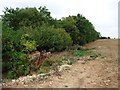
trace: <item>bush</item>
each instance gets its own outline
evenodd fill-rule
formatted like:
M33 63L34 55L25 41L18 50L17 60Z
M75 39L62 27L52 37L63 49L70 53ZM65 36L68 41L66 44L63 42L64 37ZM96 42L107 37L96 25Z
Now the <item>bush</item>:
M3 73L6 73L8 78L16 78L23 75L27 75L29 72L30 74L31 66L34 70L34 68L30 62L29 61L28 54L33 51L35 51L38 45L41 50L54 51L60 51L64 49L65 49L70 46L72 42L69 34L63 29L48 28L42 27L38 29L39 28L33 29L34 28L28 27L23 27L20 29L15 31L10 28L6 26L3 26L3 39L2 37L3 43L2 42L3 48L2 47L3 54L2 56L3 60ZM33 31L34 30L34 33Z
M2 63L3 61L2 65L3 73L6 73L7 74L7 78L16 78L23 75L27 75L29 73L29 69L31 66L31 64L29 63L27 54L31 51L35 50L36 48L36 43L35 41L30 39L29 36L29 34L26 34L22 32L20 34L19 31L15 31L10 28L7 28L9 27L3 25L2 43L3 48L2 49L2 60L3 58Z
M100 39L109 39L106 37L100 37Z
M72 52L73 56L79 57L84 56L87 54L87 49L82 49L78 50L73 50Z
M2 44L2 54L3 64L2 62L3 73L6 73L9 79L10 78L16 78L22 75L24 75L28 74L32 67L32 69L36 68L32 66L28 59L28 55L32 52L36 50L36 49L40 51L44 50L49 51L61 51L71 46L72 45L82 45L84 44L95 40L98 39L98 32L96 32L91 22L81 15L79 14L76 16L71 16L67 17L62 20L55 20L51 17L50 13L46 7L42 7L38 8L23 8L19 9L19 8L14 9L10 8L11 9L6 8L4 12L5 15L2 16L3 25ZM76 56L80 56L84 55L84 53L80 51L76 51L75 54ZM44 63L48 66L51 65L52 61L47 61ZM70 63L68 64L72 64L75 61L72 59L70 59ZM46 72L48 69L49 68L46 68Z
M38 35L42 35L37 37L39 37L38 41L37 41L39 46L38 47L39 50L56 51L60 51L69 47L72 43L71 37L70 36L64 29L58 28L59 29L51 28L47 28L43 30L39 30L41 31L38 33L42 33Z

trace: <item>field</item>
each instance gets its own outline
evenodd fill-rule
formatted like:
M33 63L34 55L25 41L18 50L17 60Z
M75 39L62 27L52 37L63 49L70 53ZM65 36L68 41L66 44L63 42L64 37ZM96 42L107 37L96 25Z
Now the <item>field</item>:
M33 81L28 84L14 84L11 82L8 83L3 85L3 87L17 87L19 88L24 87L31 88L29 87L36 88L118 88L118 40L114 39L101 39L90 43L83 46L83 48L88 49L92 52L87 55L79 58L77 58L77 62L76 62L69 67L69 69L65 70L64 70L57 75L52 75L43 80L37 81ZM68 53L67 51L63 51L65 52L54 53L52 57L58 58L56 57L62 57Z

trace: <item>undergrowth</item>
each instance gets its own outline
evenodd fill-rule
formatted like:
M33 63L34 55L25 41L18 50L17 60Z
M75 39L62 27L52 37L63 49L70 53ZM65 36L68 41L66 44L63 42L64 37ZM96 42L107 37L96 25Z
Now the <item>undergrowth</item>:
M78 61L75 59L81 57L82 57L86 55L87 55L88 51L88 49L82 49L78 50L70 50L66 52L68 52L66 55L66 53L63 55L59 57L60 56L49 57L51 58L46 59L44 63L38 71L38 73L47 73L51 71L49 70L54 70L54 71L58 70L58 66L60 66L64 64L72 65L73 64Z

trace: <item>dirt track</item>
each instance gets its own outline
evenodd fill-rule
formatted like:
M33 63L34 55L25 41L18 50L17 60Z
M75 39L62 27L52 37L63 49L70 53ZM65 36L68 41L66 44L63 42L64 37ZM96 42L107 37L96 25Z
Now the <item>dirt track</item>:
M80 60L74 64L72 66L70 70L65 70L67 71L62 72L60 76L58 75L53 75L51 76L47 79L43 81L36 82L32 82L28 84L30 85L16 85L6 86L9 87L20 87L18 88L24 87L41 88L107 88L118 88L118 40L97 40L97 41L90 43L84 46L84 48L92 48L94 52L97 52L101 54L101 56L96 58L97 59L88 61L84 64L82 64Z

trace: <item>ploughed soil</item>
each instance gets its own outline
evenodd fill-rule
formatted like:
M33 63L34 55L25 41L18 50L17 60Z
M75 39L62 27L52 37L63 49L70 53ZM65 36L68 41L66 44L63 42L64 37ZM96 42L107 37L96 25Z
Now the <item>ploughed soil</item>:
M100 55L93 60L92 60L88 58L85 59L89 59L84 62L83 64L83 60L79 59L76 63L72 64L69 70L65 70L61 72L58 74L52 75L50 76L46 79L38 81L33 81L28 84L14 84L10 83L2 86L4 87L21 88L118 88L118 40L114 39L101 39L90 43L83 46L83 48L87 48L93 50L91 51L96 52L100 54ZM63 53L65 52L60 52ZM58 55L60 54L59 52Z

